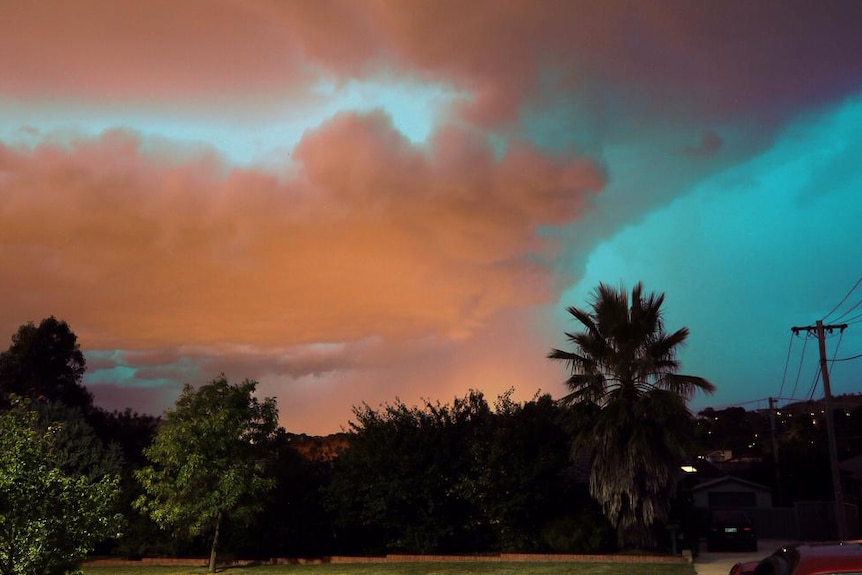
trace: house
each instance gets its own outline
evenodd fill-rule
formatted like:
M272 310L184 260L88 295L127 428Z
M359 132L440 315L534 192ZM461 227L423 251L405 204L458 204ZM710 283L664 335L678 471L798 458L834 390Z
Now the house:
M732 476L726 475L697 484L692 489L692 497L695 507L701 509L733 508L752 509L772 508L772 494L770 488L763 485Z
M692 499L695 507L705 513L717 509L735 509L745 511L754 523L758 536L762 538L785 539L798 539L802 533L799 527L798 509L791 507L774 507L770 488L764 485L729 475L701 482L692 488ZM805 538L813 538L806 530Z

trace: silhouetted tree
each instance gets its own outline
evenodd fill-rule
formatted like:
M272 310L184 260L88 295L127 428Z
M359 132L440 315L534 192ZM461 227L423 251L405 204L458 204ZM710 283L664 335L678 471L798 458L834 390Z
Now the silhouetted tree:
M250 525L229 525L226 534L238 555L251 558L321 556L336 554L331 512L324 507L322 491L331 479L333 463L330 459L315 458L313 454L302 452L295 447L297 436L280 429L275 440L275 459L271 468L276 485L265 495L263 509Z
M416 552L459 552L490 533L471 496L458 488L462 478L471 468L469 445L478 425L490 416L490 409L481 393L472 392L462 399L456 399L451 406L426 402L422 408L410 407L399 401L375 410L366 405L354 409L355 421L351 421L349 446L336 461L333 477L326 494L329 507L336 515L336 524L348 538L362 547L344 551L378 553L392 550Z
M492 410L481 393L474 391L448 405L426 402L421 407L410 407L399 401L374 410L366 405L355 409L348 446L335 462L332 479L325 491L325 501L336 519L339 542L348 541L339 551L350 553L417 552L556 551L593 551L602 547L604 518L594 521L597 511L586 490L571 478L568 456L569 439L559 418L560 409L548 395L520 404L513 401L507 393L500 397ZM585 531L570 528L579 522Z
M105 444L114 444L121 454L123 462L120 478L119 507L127 517L122 539L103 542L95 551L99 554L110 554L137 557L149 554L172 554L177 552L177 546L186 543L172 538L169 534L160 529L150 517L133 507L133 502L143 494L143 489L134 476L135 472L147 463L143 450L152 444L160 421L158 417L129 410L108 412L99 408L93 408L87 418L96 433Z
M0 401L8 402L9 395L13 394L39 401L60 402L67 406L89 410L92 406L93 396L81 383L86 369L86 361L79 347L76 336L65 321L61 321L52 316L42 320L38 326L31 322L21 326L12 337L12 344L8 350L0 354Z
M688 328L682 328L670 334L665 332L662 314L663 294L644 294L640 282L633 287L630 300L625 288L615 289L603 283L596 289L588 310L572 306L566 309L583 327L584 331L565 334L575 351L552 350L547 357L567 363L572 375L565 382L572 392L561 400L564 405L578 406L583 421L575 431L573 451L588 450L592 457L590 469L590 490L617 531L618 545L655 546L654 525L667 517L684 453L683 441L691 431L691 416L686 403L697 390L712 392L715 386L701 377L678 374L677 350L688 337Z
M547 524L558 519L571 509L562 499L566 479L563 473L568 467L568 437L560 421L560 409L548 394L523 404L513 401L510 393L504 393L496 402L493 417L486 419L483 426L469 436L470 441L464 445L472 465L460 480L457 489L472 500L494 536L494 545L504 552L536 552L548 550L549 542L545 539L543 531Z

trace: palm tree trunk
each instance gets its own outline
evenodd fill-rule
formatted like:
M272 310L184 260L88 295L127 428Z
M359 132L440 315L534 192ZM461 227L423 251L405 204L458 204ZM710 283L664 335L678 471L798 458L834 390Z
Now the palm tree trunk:
M215 530L211 549L208 573L216 573L216 565L217 547L219 539L220 527L222 516L221 512L219 512L216 519Z

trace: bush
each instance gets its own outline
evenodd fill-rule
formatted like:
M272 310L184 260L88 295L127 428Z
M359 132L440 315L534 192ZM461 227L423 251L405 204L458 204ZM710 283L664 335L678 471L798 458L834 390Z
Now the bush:
M601 516L584 512L577 515L571 515L559 518L548 523L542 532L543 539L550 551L556 553L571 553L586 554L610 552L614 550L615 531L605 518Z

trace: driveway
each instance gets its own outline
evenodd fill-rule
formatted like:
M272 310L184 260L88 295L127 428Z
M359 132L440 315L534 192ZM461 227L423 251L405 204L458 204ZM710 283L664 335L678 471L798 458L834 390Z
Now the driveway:
M702 551L697 558L694 563L695 570L698 575L727 575L730 569L735 563L759 560L773 553L775 550L788 543L787 541L777 540L760 540L758 543L758 552L712 552Z

